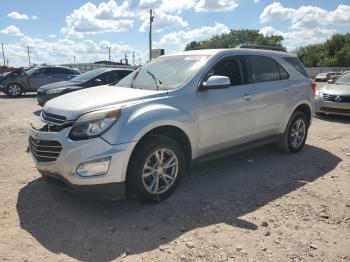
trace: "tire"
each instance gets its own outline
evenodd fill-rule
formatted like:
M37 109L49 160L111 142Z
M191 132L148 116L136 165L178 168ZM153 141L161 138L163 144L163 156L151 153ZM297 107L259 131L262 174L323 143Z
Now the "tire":
M183 151L177 142L170 137L160 136L153 136L140 144L135 150L129 165L127 177L128 193L129 193L144 202L159 202L170 196L178 186L184 174L186 165ZM167 164L172 165L168 169L163 166ZM156 155L158 155L158 160L157 162ZM173 177L173 181L169 179Z
M11 97L19 97L23 94L23 90L22 86L17 83L11 83L7 85L5 91L6 89L6 94Z
M295 111L292 115L289 121L285 132L283 136L278 144L279 149L285 152L290 153L296 153L302 150L305 144L307 137L309 125L309 121L305 113L299 111Z

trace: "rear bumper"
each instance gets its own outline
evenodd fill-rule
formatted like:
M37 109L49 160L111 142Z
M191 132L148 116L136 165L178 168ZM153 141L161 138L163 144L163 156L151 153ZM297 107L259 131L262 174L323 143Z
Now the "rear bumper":
M40 172L42 176L47 182L70 192L77 193L86 196L91 196L99 198L112 199L116 200L121 198L125 196L125 182L120 182L103 184L93 185L75 185L71 183L67 180L61 176L56 174L45 172Z
M334 114L339 115L350 116L350 103L344 103L332 102L324 101L321 99L315 99L315 104L314 102L315 108L315 113L319 113Z

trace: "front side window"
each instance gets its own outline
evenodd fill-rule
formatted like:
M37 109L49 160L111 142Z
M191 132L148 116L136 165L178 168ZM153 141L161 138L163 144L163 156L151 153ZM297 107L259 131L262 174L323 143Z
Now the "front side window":
M137 70L127 76L120 81L116 86L153 90L172 90L182 86L185 83L204 65L210 56L204 55L176 55L174 56L166 56L160 57L146 64Z
M262 82L275 81L280 80L280 70L278 64L275 60L268 57L260 56L250 56L249 58L251 66L252 74L253 81L256 83Z
M232 86L246 84L247 82L247 77L245 73L246 71L245 60L244 56L237 56L233 57L225 58L224 59L220 61L210 70L205 79L206 80L211 76L216 75L221 76L225 76L229 78L230 78L230 85Z

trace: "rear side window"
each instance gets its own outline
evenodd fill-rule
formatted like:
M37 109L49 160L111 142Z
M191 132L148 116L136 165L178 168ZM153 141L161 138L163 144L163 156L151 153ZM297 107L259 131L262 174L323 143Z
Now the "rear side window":
M280 73L280 78L281 80L285 80L289 78L289 75L287 71L279 64L278 65Z
M249 56L251 67L253 80L255 83L280 80L280 71L278 63L274 60L270 58L262 56Z
M308 75L304 67L300 61L298 57L283 57L284 60L293 67L299 72L306 77L308 77Z

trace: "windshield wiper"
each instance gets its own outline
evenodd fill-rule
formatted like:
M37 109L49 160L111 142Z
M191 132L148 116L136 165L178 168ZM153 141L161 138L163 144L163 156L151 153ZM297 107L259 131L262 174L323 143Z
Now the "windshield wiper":
M136 72L135 73L135 74L132 79L130 85L131 88L134 88L134 84L136 79L138 75L141 70L141 68Z
M156 85L157 91L158 91L160 86L162 83L162 81L158 79L155 75L148 70L147 71L147 72L153 79Z

